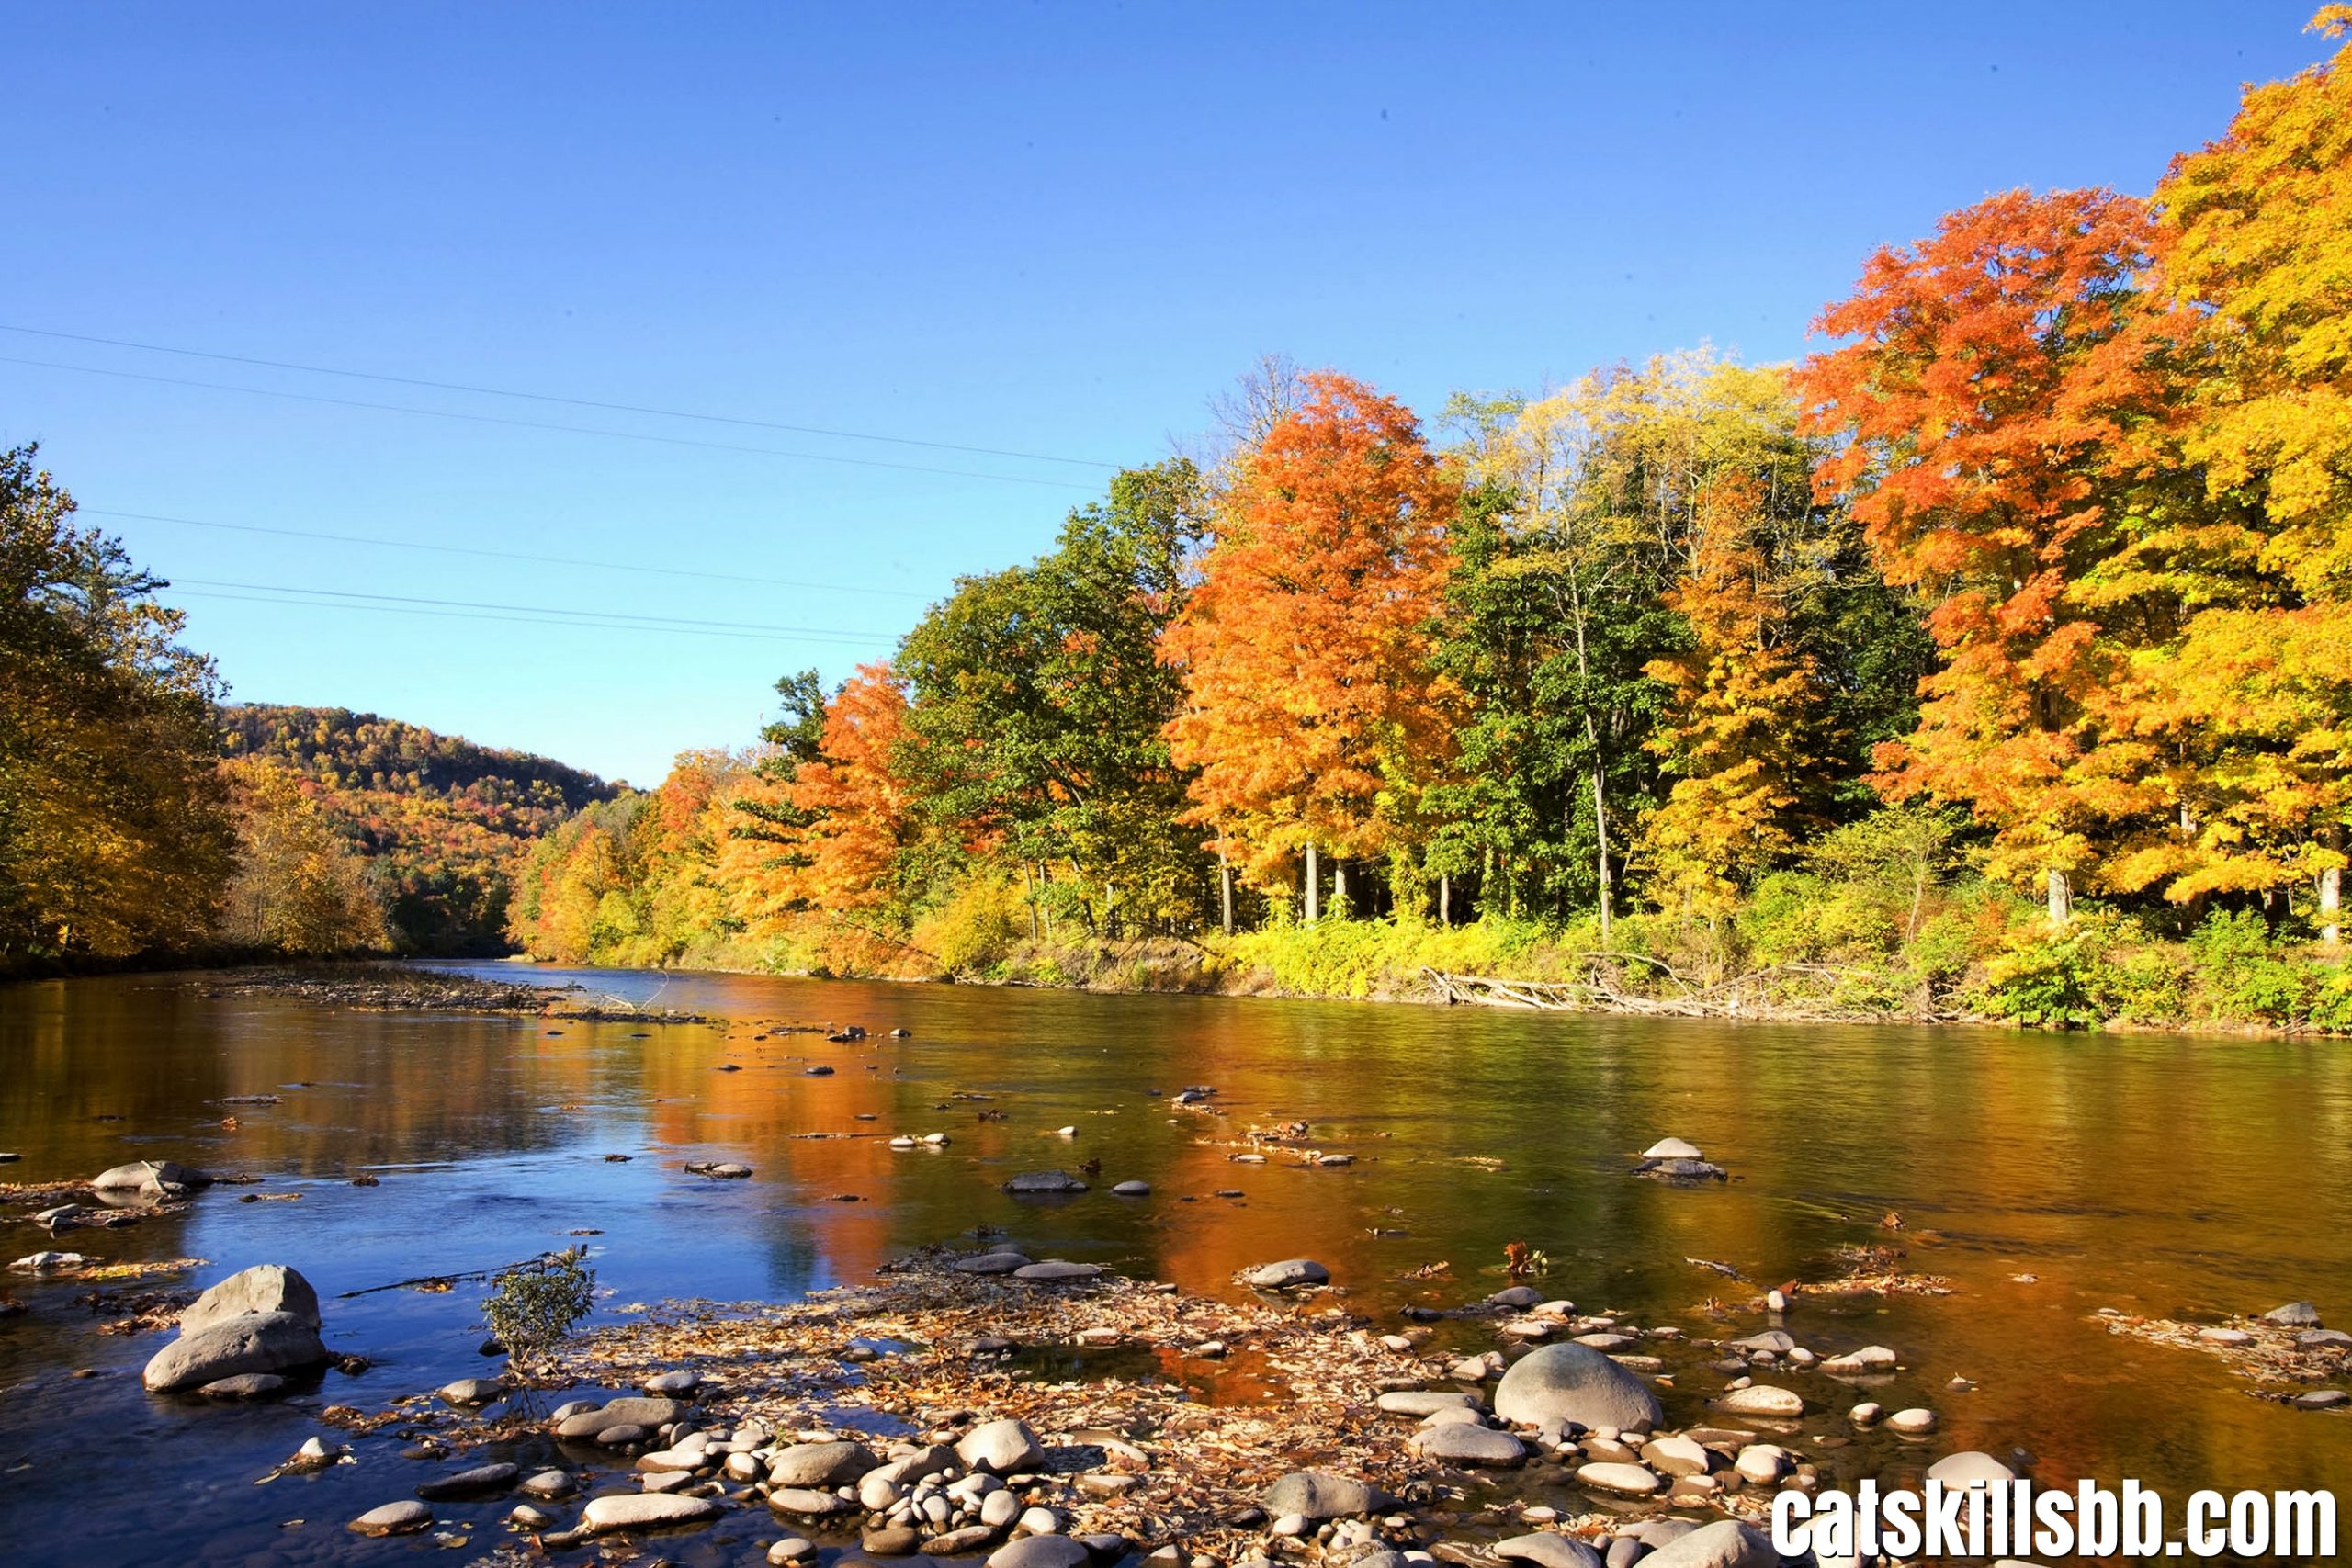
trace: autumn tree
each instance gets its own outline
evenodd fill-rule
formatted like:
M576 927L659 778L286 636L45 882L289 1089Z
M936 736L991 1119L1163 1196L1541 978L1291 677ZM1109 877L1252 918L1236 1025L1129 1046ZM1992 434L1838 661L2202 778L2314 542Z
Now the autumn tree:
M234 869L227 889L218 934L230 946L302 955L327 955L387 950L391 944L382 898L369 879L366 859L337 830L328 813L297 773L277 762L250 757L223 763L237 838Z
M1430 667L1430 625L1440 607L1457 496L1405 406L1349 378L1327 370L1301 377L1302 400L1237 456L1212 507L1197 585L1161 642L1161 657L1181 672L1185 701L1167 728L1172 761L1194 771L1186 820L1209 829L1212 846L1265 889L1285 885L1301 858L1306 917L1319 913L1321 854L1369 860L1408 849L1431 770L1451 753L1453 688Z
M1850 506L1888 578L1926 596L1941 666L1925 683L1918 730L1879 751L1880 784L1894 799L1924 795L1965 805L1994 831L1990 868L2007 878L2044 882L2053 921L2068 919L2073 880L2097 866L2110 807L2083 770L2103 739L2096 700L2124 652L2068 588L2104 557L2146 459L2144 437L2165 405L2139 283L2153 258L2153 224L2144 202L2104 191L2066 191L2042 196L2010 191L1944 218L1930 239L1874 254L1854 295L1824 311L1816 329L1845 343L1805 361L1796 375L1810 430L1838 443L1815 474L1822 501Z

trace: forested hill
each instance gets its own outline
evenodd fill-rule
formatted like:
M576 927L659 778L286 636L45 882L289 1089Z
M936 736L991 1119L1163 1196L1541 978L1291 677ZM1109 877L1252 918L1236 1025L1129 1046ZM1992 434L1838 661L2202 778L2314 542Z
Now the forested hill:
M300 773L340 828L366 855L385 897L396 939L405 950L434 955L501 952L512 865L531 842L582 807L615 796L616 789L592 774L537 755L485 747L401 721L339 709L245 703L220 710L225 755L263 757Z

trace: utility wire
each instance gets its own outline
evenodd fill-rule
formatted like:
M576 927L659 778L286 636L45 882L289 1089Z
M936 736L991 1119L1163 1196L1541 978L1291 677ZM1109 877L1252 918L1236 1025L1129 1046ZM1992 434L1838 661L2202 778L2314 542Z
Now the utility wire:
M334 601L349 601L589 618L597 624L642 624L660 628L685 627L791 635L808 638L858 642L888 640L879 634L836 628L819 628L784 625L707 620L568 607L463 601L296 586L175 577L173 581L201 588L293 595Z
M272 389L19 357L0 355L0 363L143 382L214 390L333 406L387 412L446 420L600 436L607 438L728 452L786 457L869 468L951 477L1091 492L1096 487L1072 481L948 468L825 454L724 443L681 436L622 431Z
M616 412L963 453L1116 470L1121 465L1097 460L806 425L726 415L606 401L304 364L0 323L0 331L50 339L395 385L503 398L607 412Z
M311 539L539 564L580 567L625 572L632 575L650 574L717 581L914 599L926 597L919 592L768 578L734 573L435 544L370 536L356 536L254 525L245 525L79 506L77 514L271 536Z
M174 597L201 600L243 602L293 607L424 616L549 627L649 633L805 644L811 638L770 634L552 618L538 618L458 610L443 610L358 603L347 604L170 587L161 590ZM888 639L876 637L866 640L880 642Z

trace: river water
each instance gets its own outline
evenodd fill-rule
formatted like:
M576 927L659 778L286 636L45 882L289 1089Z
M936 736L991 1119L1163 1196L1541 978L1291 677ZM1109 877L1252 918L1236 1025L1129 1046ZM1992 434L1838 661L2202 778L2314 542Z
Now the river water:
M605 1314L662 1298L771 1299L862 1276L905 1250L995 1225L1038 1255L1073 1258L1229 1297L1244 1266L1306 1254L1328 1263L1351 1308L1389 1322L1403 1305L1454 1306L1499 1289L1505 1245L1521 1240L1548 1257L1544 1293L1710 1336L1757 1331L1762 1315L1705 1316L1702 1303L1832 1274L1837 1247L1894 1242L1907 1269L1948 1277L1950 1295L1801 1299L1787 1326L1816 1348L1894 1346L1910 1369L1870 1397L1937 1409L1944 1424L1920 1459L1959 1448L2030 1451L2042 1483L2133 1476L2182 1498L2193 1487L2335 1486L2352 1472L2352 1414L2300 1412L2251 1397L2217 1358L2110 1336L2098 1310L2210 1320L2305 1297L2352 1326L2352 1055L2338 1043L1650 1021L1237 998L1136 997L628 972L532 970L530 977L733 1021L725 1028L350 1012L174 977L114 977L0 987L0 1149L21 1154L7 1180L72 1180L143 1156L264 1179L202 1193L182 1215L50 1238L9 1208L10 1258L55 1246L114 1261L201 1258L194 1285L260 1261L293 1264L320 1289L330 1347L372 1357L373 1369L278 1404L233 1408L144 1394L137 1372L160 1338L100 1335L83 1285L7 1279L28 1314L0 1320L0 1552L8 1562L94 1564L478 1561L502 1540L506 1500L444 1507L469 1541L459 1556L427 1536L364 1543L341 1527L431 1472L378 1439L324 1475L254 1483L315 1431L325 1403L365 1406L495 1369L478 1356L480 1291L341 1292L518 1260L591 1231ZM1296 1120L1351 1167L1234 1164L1226 1143L1250 1126ZM1699 1144L1734 1179L1694 1190L1630 1178L1634 1153L1669 1134ZM676 1563L752 1562L775 1528L746 1515L742 1526L663 1544ZM1046 1205L999 1192L1009 1175L1099 1158L1094 1191ZM863 1045L760 1031L763 1022L863 1024ZM707 1182L680 1168L710 1158L752 1164L750 1181ZM1177 1110L1168 1098L1189 1084L1214 1085L1220 1116ZM1709 1382L1667 1394L1669 1421L1698 1420ZM951 1133L944 1152L892 1152L888 1134ZM1446 1325L1439 1340L1485 1349L1492 1325ZM1729 1262L1755 1284L1738 1284L1686 1259ZM1112 1182L1148 1180L1149 1200L1114 1199Z

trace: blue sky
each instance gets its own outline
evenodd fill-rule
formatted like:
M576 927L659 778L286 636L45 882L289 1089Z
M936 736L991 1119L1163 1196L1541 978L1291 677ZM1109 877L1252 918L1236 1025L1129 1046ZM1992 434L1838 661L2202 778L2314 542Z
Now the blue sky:
M1939 213L2009 186L2151 187L2171 153L2222 131L2243 82L2284 76L2328 51L2301 30L2310 2L2060 4L1953 6L607 6L21 5L9 7L0 325L429 381L413 387L0 331L0 446L29 440L98 522L168 577L238 697L368 709L651 784L679 748L748 742L783 671L878 659L953 577L1033 556L1117 463L1155 460L1207 424L1206 401L1266 351L1351 370L1433 414L1452 389L1527 387L1704 339L1754 359L1789 358L1874 244L1924 233ZM525 625L412 601L587 609L687 623L658 631ZM199 527L148 516L361 536L535 558L516 560ZM457 385L733 417L730 425L447 390ZM1078 460L1051 462L766 428L779 423ZM553 564L549 556L703 575Z

